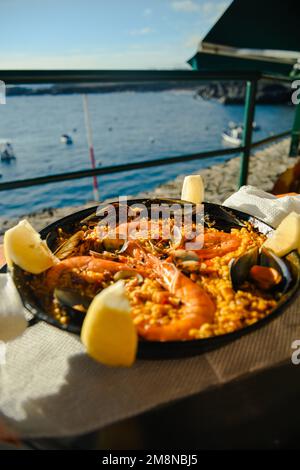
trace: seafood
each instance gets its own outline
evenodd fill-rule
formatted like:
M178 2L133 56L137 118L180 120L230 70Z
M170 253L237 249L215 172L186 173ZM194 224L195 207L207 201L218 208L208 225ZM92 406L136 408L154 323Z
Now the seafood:
M274 268L256 265L255 265L250 269L249 276L261 289L265 290L269 290L276 286L280 284L282 280L281 274Z
M265 248L259 249L258 247L254 247L236 259L233 259L230 264L230 276L234 290L238 290L246 281L250 279L263 291L268 291L276 288L278 292L286 292L290 285L292 280L290 272L285 261L278 257L272 252Z
M182 304L178 312L179 317L170 319L169 323L163 324L159 322L155 324L148 324L142 323L138 325L138 331L141 336L148 340L165 341L185 340L189 338L189 333L191 329L200 328L202 324L212 322L215 310L214 302L204 289L192 281L175 267L175 265L167 262L162 262L152 255L149 255L149 261L152 266L154 271L159 277L159 282L172 294L176 295L180 300Z
M172 318L168 322L163 324L160 322L150 324L143 322L138 324L138 332L144 338L149 340L166 341L184 340L189 338L189 331L194 328L198 328L205 323L210 323L213 319L215 308L214 302L204 289L182 273L174 264L161 260L152 254L147 252L136 242L128 242L127 252L131 253L140 260L142 259L149 270L155 274L159 283L178 298L182 305L178 312L178 317Z
M79 245L80 245L84 238L84 231L80 230L81 231L78 231L68 239L61 245L59 247L54 253L58 259L62 260L74 255L78 249Z
M88 305L97 294L120 279L124 280L125 289L131 306L131 314L140 339L151 341L183 341L220 335L248 326L269 314L276 305L280 295L285 292L290 283L285 265L261 249L266 238L247 223L241 225L221 210L225 223L225 232L216 225L206 223L199 232L195 223L186 227L175 224L174 218L150 220L146 218L122 223L113 231L113 227L98 227L96 218L86 219L71 233L58 232L55 252L59 261L43 273L29 277L28 282L43 308L62 324L69 322L81 325ZM199 245L187 244L188 240Z
M55 265L46 272L45 281L47 288L52 291L55 287L70 287L76 283L81 284L85 283L99 285L104 281L108 279L115 274L121 271L133 272L133 271L137 273L137 271L123 263L102 259L95 258L91 256L80 256L66 259Z
M241 243L241 241L238 237L233 234L220 231L214 231L210 232L206 232L204 235L204 247L194 251L202 259L210 259L215 257L219 257L238 249ZM197 242L197 237L194 241ZM201 237L200 242L201 244L202 239Z
M215 308L213 301L205 291L177 269L174 264L162 261L141 247L139 243L135 241L128 244L127 252L131 252L137 260L144 262L145 271L149 271L148 276L151 276L151 272L155 274L162 285L172 294L176 295L182 304L177 317L172 319L166 324L159 323L151 325L144 323L138 325L138 332L144 339L162 341L181 340L188 339L190 329L199 328L203 323L212 321ZM46 275L46 285L51 290L58 286L71 287L74 283L81 284L93 282L96 288L100 286L106 274L113 275L113 280L118 280L120 276L124 278L140 274L137 270L123 263L91 257L81 256L66 259L49 269Z

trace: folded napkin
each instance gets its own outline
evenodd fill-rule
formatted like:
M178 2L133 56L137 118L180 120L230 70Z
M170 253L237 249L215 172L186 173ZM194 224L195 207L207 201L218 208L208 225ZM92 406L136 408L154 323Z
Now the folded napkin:
M242 186L239 190L224 201L223 205L230 208L239 210L249 214L262 220L273 227L277 227L280 223L289 213L293 211L300 214L300 196L286 196L279 198L271 194L252 186Z
M27 329L27 322L25 316L25 311L17 290L10 275L11 274L0 274L0 341L10 341L22 334Z

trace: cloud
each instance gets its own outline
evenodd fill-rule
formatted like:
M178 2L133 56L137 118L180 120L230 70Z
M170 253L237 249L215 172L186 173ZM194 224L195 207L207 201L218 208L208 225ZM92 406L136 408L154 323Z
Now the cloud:
M151 16L152 14L152 10L150 8L146 8L143 13L143 16Z
M213 15L217 16L221 14L225 9L228 6L229 2L223 1L217 2L217 3L209 1L202 3L202 10L204 14L209 15Z
M153 29L149 27L143 27L145 28L137 29L129 31L129 34L132 36L138 36L150 34L154 32L154 29Z
M192 12L199 11L201 7L199 7L201 6L192 0L176 0L171 3L172 8L177 11Z
M214 17L218 17L225 9L229 5L230 1L229 0L225 1L226 0L220 1L206 1L200 4L193 0L175 0L171 2L171 6L175 11L188 12L202 12L205 16Z

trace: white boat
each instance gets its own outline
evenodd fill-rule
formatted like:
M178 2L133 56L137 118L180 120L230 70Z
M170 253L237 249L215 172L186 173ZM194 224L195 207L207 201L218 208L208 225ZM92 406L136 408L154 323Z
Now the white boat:
M7 139L1 139L0 142L0 157L2 162L10 162L11 160L15 160L16 158L11 141Z
M232 145L236 146L240 146L242 143L242 139L243 129L240 127L235 127L237 128L232 128L228 130L226 130L222 133L222 137L224 141L231 144Z

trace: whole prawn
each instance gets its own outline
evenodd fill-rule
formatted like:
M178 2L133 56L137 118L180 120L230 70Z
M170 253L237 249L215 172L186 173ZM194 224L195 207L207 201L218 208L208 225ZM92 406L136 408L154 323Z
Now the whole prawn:
M154 324L144 321L137 325L138 332L143 338L153 341L173 341L186 340L190 338L189 333L191 329L198 329L205 323L212 323L215 311L215 304L207 292L199 285L186 276L171 263L161 260L152 254L147 252L136 242L130 242L126 250L133 256L144 260L145 265L154 273L158 282L166 289L180 300L182 305L179 310L179 315L175 318L171 318L169 322L164 324L158 322Z
M158 321L153 324L147 321L143 321L136 326L140 336L147 340L156 341L170 341L187 340L191 329L198 329L205 323L211 323L214 317L215 305L208 293L199 285L186 276L172 263L162 260L150 253L137 241L130 240L123 255L127 255L128 263L114 261L88 256L78 256L65 259L49 269L46 274L46 285L51 291L62 284L70 286L78 281L87 284L95 284L96 290L101 284L101 274L112 276L118 272L125 270L141 273L145 277L154 278L168 291L179 299L181 303L176 316L164 324ZM138 269L133 267L134 263L138 264Z
M65 259L52 267L46 272L46 285L51 290L59 286L63 278L67 275L70 283L72 282L72 274L76 277L81 279L89 283L97 281L96 274L109 274L113 275L118 272L126 270L134 272L139 272L130 266L124 263L103 259L99 259L92 256L78 256Z

